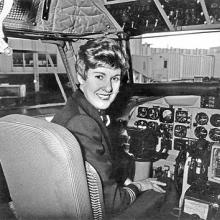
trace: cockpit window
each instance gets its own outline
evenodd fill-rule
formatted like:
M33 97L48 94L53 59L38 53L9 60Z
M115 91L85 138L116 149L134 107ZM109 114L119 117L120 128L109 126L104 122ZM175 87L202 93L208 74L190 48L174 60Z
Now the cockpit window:
M65 68L56 45L47 44L40 41L19 39L10 38L8 43L13 46L13 54L10 56L6 56L0 53L0 114L1 116L15 112L21 113L26 111L30 111L30 109L39 111L40 108L50 107L58 108L65 104L66 99L72 90L69 84ZM39 112L35 114L42 114Z

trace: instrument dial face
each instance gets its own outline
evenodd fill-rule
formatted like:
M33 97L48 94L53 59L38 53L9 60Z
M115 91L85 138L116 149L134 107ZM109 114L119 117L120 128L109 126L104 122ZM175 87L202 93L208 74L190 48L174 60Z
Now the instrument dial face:
M176 122L181 123L187 123L188 121L187 122L188 118L188 112L187 111L177 110L176 113L176 120L175 118Z
M150 128L156 130L157 126L158 128L158 123L153 121L149 121L148 124L148 128Z
M196 122L200 125L206 125L207 124L209 119L207 114L203 112L201 112L197 114L195 118Z
M220 141L220 129L216 128L212 128L214 129L210 129L209 134L210 139L213 141Z
M163 122L168 123L172 123L174 118L174 110L170 108L161 108L160 113L160 121Z
M174 135L177 137L181 137L182 138L186 137L187 133L187 127L183 125L176 125L174 129Z
M200 139L202 139L206 138L208 132L207 131L203 126L200 126L196 127L196 128L194 132L195 136Z
M212 126L219 127L220 127L220 114L213 114L210 118L210 122Z
M172 138L173 132L173 124L161 123L161 124L157 126L157 131L158 135L167 139L168 139Z
M146 118L147 116L147 108L145 107L138 107L138 113L137 117L142 118Z
M159 109L154 107L153 108L149 108L148 111L148 118L152 120L157 120L159 117Z

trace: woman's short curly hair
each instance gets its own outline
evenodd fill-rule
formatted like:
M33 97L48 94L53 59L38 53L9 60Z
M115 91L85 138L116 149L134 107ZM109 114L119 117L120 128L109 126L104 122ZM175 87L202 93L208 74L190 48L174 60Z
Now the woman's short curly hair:
M80 74L83 79L87 79L87 71L90 69L94 69L98 67L104 67L116 69L121 69L121 76L123 77L126 73L128 69L128 61L126 56L118 42L115 40L107 38L96 38L98 39L89 40L83 45L80 46L76 62L76 70L78 74Z

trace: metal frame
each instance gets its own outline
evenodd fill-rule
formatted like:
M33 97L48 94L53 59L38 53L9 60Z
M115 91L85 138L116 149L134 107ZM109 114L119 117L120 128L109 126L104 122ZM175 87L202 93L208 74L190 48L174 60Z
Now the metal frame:
M138 0L102 0L104 1L104 5L116 4L129 2L136 1Z

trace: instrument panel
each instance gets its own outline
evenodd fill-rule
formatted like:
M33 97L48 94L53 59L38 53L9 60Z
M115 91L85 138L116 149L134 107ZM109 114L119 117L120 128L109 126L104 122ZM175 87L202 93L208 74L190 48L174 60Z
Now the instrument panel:
M150 128L154 129L157 133L159 141L157 148L166 148L169 150L181 150L183 146L190 145L199 139L205 139L211 143L220 141L220 110L218 109L203 108L196 106L182 106L168 105L163 103L159 104L156 100L155 103L151 101L140 105L135 107L131 112L128 123L128 127L131 127L139 129L143 129ZM168 146L164 146L163 147L164 143L168 144L167 140L170 140Z

